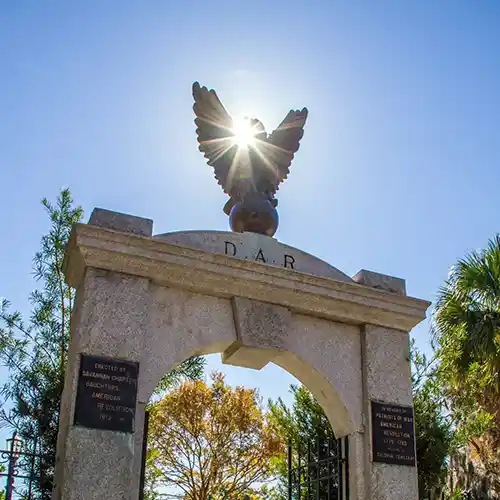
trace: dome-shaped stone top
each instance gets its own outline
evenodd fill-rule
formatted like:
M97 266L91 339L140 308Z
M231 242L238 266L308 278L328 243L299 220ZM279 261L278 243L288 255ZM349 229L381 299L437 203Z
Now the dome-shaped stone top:
M353 279L324 261L299 249L281 243L275 239L261 234L247 232L241 233L218 231L182 231L162 234L153 237L174 244L190 247L209 252L223 254L236 258L258 262L276 267L280 267L313 275L326 277L334 280L352 283Z

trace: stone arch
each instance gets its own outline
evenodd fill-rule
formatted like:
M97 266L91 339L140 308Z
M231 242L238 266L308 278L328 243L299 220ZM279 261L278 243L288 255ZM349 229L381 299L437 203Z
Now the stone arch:
M141 366L145 367L141 372L138 393L138 401L144 404L148 402L161 377L190 356L221 353L224 362L238 366L260 369L269 362L273 362L287 371L308 387L324 408L336 435L342 437L355 431L361 424L361 372L359 364L355 360L359 344L359 329L352 327L346 336L345 325L336 325L342 330L337 332L325 321L315 321L279 308L276 314L285 316L286 323L270 325L280 331L259 330L259 325L251 325L255 331L242 332L234 320L247 312L254 316L266 305L254 302L250 312L247 308L249 304L231 300L163 287L152 284L149 289L151 298L150 321L144 347ZM297 333L308 330L309 334L305 342ZM336 347L333 359L330 348L331 336ZM276 337L285 336L280 347L276 346ZM259 359L258 366L252 365L252 359ZM269 320L269 311L263 311L268 313L265 320Z
M410 407L412 403L407 333L425 317L428 302L406 296L404 280L362 270L352 279L319 259L263 236L246 234L234 236L218 232L209 236L210 246L229 241L243 252L232 256L215 248L202 250L203 233L189 234L190 245L152 237L152 220L96 209L88 225L77 224L70 237L65 266L66 280L77 292L60 418L57 450L54 500L90 500L98 497L113 500L137 500L139 496L144 408L160 377L190 355L221 351L224 363L257 368L273 361L303 382L322 404L338 437L349 434L350 463L349 470L350 500L415 500L418 496L416 468L377 462L373 461L371 407L374 402ZM98 426L79 427L74 420L82 356L104 356L112 362L123 360L140 364L136 405L130 407L135 413L135 423L128 432L105 430ZM260 255L271 255L264 263ZM255 248L259 258L252 258Z

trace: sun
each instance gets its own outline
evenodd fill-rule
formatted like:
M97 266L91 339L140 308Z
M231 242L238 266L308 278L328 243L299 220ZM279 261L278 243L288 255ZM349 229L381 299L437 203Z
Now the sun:
M246 118L241 119L235 119L233 123L234 142L239 148L247 149L251 146L255 146L256 141L255 137L257 130L251 125L251 121Z

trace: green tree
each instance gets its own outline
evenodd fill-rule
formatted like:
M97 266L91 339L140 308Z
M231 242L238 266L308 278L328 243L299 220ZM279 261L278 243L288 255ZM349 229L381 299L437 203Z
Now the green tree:
M0 330L0 361L8 372L8 377L1 389L2 405L0 412L0 425L16 429L18 435L24 442L24 450L40 452L44 457L35 464L35 491L41 500L49 499L52 491L60 401L64 380L64 373L70 336L70 319L76 293L64 281L63 265L65 250L73 224L81 221L83 214L81 207L75 206L69 190L61 190L54 204L45 199L41 201L51 223L48 233L42 237L40 249L35 255L33 262L33 272L39 286L30 296L31 312L25 322L20 312L11 312L9 301L5 299L0 301L0 321L4 323ZM203 358L195 358L186 362L175 370L172 375L167 374L158 389L166 389L185 376L199 378L203 371ZM30 464L20 459L18 467L29 468Z
M269 410L275 422L284 438L290 443L295 446L305 442L315 442L317 438L322 439L335 439L333 431L329 422L321 406L316 400L310 391L304 386L291 385L290 388L294 400L292 409L289 409L280 397L277 402L269 401Z
M443 410L440 392L439 380L436 375L436 367L435 358L428 360L416 347L413 339L410 348L412 367L412 388L414 411L419 491L419 498L423 500L435 498L440 498L440 494L445 487L448 469L448 458L452 450L453 434L450 422Z
M433 318L433 338L440 363L439 376L443 394L457 430L457 437L467 444L467 452L478 471L488 479L494 492L500 493L500 270L500 236L496 235L484 250L472 252L453 267L448 279L440 290Z
M20 312L9 313L9 302L4 299L0 306L0 317L6 326L0 329L0 358L10 374L2 389L2 395L10 404L4 405L0 413L0 423L16 429L19 437L23 439L28 450L43 453L45 457L36 464L37 489L42 499L49 499L52 486L53 468L58 427L59 403L62 390L69 334L70 317L75 293L65 283L63 277L63 263L65 248L73 224L79 222L82 216L82 208L74 206L69 190L63 190L53 205L45 198L42 203L50 219L50 231L41 239L41 249L34 255L33 272L36 279L43 286L31 294L30 301L32 308L28 321L24 322Z
M321 406L310 392L303 386L290 385L290 390L293 396L293 404L291 409L287 407L281 397L275 402L269 400L269 408L270 420L284 441L292 447L292 461L295 468L300 461L303 465L307 460L317 458L317 443L330 442L330 450L334 453L339 453L338 444L330 424ZM285 500L288 496L288 458L284 455L276 462L276 473L278 480L273 491L273 498ZM327 483L320 484L320 498L327 497ZM301 474L304 482L305 475Z

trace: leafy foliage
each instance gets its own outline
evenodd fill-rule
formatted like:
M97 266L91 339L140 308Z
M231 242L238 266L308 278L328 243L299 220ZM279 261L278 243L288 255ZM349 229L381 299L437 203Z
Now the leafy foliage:
M276 403L269 401L269 410L275 424L284 439L293 445L298 445L304 442L314 442L317 438L322 439L334 439L333 431L329 422L321 406L310 392L303 386L290 385L290 390L294 398L294 403L292 409L287 408L281 397Z
M48 234L42 237L40 250L36 253L33 263L34 276L43 286L30 295L32 312L26 325L19 312L9 313L9 302L4 299L0 306L0 317L6 326L0 329L0 359L9 371L9 378L2 388L2 396L12 404L8 411L5 404L0 412L0 423L16 429L28 448L43 454L44 458L37 463L37 489L41 499L49 499L52 488L53 468L58 427L59 405L64 379L64 369L69 339L70 318L74 300L74 291L65 284L63 277L63 264L65 248L72 226L82 218L82 208L74 206L69 190L62 190L54 205L45 198L42 203L50 219L51 226Z
M322 408L308 389L303 386L290 385L290 390L294 399L293 405L290 410L280 397L277 402L269 401L269 407L270 419L284 441L292 447L293 452L292 459L295 467L298 462L298 454L304 460L302 453L307 454L307 446L311 446L310 459L314 460L316 449L315 443L329 441L334 448L338 445L330 424ZM283 456L276 463L278 482L274 489L274 493L278 499L288 498L288 459Z
M447 402L450 414L457 429L457 439L468 448L473 462L491 482L496 493L500 493L500 270L500 236L496 235L484 250L471 253L453 267L447 281L440 291L433 319L433 338L440 364L438 375L443 396Z
M424 500L430 497L436 497L444 488L448 470L447 459L452 449L453 433L450 423L443 411L435 368L434 359L429 361L425 355L419 352L412 339L410 351L412 364L412 387L414 410L419 491L420 498Z
M283 455L283 443L267 421L259 405L258 393L254 390L238 387L234 389L225 384L224 377L221 373L213 373L211 387L201 381L185 381L178 389L169 393L151 407L148 441L146 496L149 500L160 498L179 498L196 500L241 499L246 495L252 498L261 498L260 485L270 477L275 459Z

